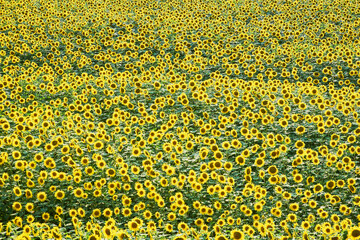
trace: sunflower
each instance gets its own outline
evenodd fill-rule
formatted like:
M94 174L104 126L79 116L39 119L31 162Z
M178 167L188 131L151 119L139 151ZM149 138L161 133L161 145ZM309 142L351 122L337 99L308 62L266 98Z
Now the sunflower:
M180 222L177 227L179 231L183 230L181 231L187 231L189 228L189 226L184 222Z
M100 169L104 169L106 166L106 162L103 160L99 160L101 161L97 161L96 164Z
M95 216L93 217L97 218L101 216L101 210L99 209L93 209L92 216Z
M100 238L95 234L91 234L88 238L88 240L99 240Z
M44 164L46 167L52 169L56 167L56 164L53 158L49 157L45 159Z
M302 228L306 230L310 228L310 222L306 220L304 221L302 221L301 226Z
M240 155L236 157L235 161L240 165L244 165L246 161L244 157Z
M173 230L173 226L170 224L166 224L165 226L165 230L168 232L172 232Z
M303 178L301 174L295 174L293 178L296 183L298 183L302 182Z
M222 144L222 147L227 150L228 150L231 146L230 142L226 141L225 140Z
M292 213L290 213L289 215L288 213L287 219L291 221L292 222L296 222L297 220L297 215Z
M110 177L114 177L116 174L116 173L115 169L111 168L110 168L106 170L106 174Z
M77 211L74 209L70 209L69 212L69 216L72 217L76 217L77 215Z
M233 166L232 163L228 162L227 161L224 165L225 170L230 171L231 171Z
M209 186L207 189L207 193L210 195L213 195L215 192L215 188L213 186Z
M132 173L134 173L136 175L140 173L140 168L136 166L132 166L131 169Z
M258 212L261 211L262 211L263 207L264 206L260 203L262 202L258 202L254 204L254 210Z
M278 172L278 170L276 166L275 165L271 165L267 170L270 175L276 175Z
M274 175L275 176L272 176L268 179L269 183L273 185L274 183L275 185L278 181L278 177Z
M160 181L161 186L166 187L168 184L168 180L167 179L163 177Z
M8 131L10 128L10 124L8 122L4 122L6 123L1 124L1 127L4 129L2 130Z
M13 158L16 160L20 159L21 157L21 153L18 151L13 151L12 154Z
M215 237L215 240L228 240L228 238L227 238L223 235L219 235Z
M157 161L158 160L161 160L163 157L163 152L158 152L156 156Z
M285 119L280 119L279 122L280 126L284 128L288 126L288 121Z
M47 194L44 192L39 192L37 195L37 199L42 202L44 202L47 198Z
M156 80L153 84L153 85L156 90L159 90L161 87L161 83L157 81Z
M223 159L223 154L219 151L215 151L214 154L215 159L219 161Z
M65 196L65 192L61 190L57 190L54 195L55 195L55 197L59 200L63 199Z
M26 211L30 212L31 214L33 212L34 208L34 204L32 203L27 203L25 206Z
M302 110L304 110L308 107L307 106L306 104L302 102L302 103L299 104L299 108Z
M323 188L324 187L320 184L316 184L313 189L314 193L318 193L322 192Z
M356 136L352 135L350 135L347 139L348 142L350 143L354 143L356 140Z
M334 223L338 223L340 220L339 216L337 214L333 214L331 215L331 219Z
M34 160L37 162L41 162L44 158L42 153L37 153L36 155L35 153Z
M46 221L50 219L50 214L46 212L45 211L42 215L42 219Z
M140 227L140 226L137 221L132 221L128 222L128 228L132 231L138 231Z
M294 211L298 211L299 207L298 203L292 203L292 205L291 203L289 207L290 209L290 210Z
M236 149L243 147L242 146L241 142L239 140L235 139L234 138L231 142L232 147L234 147Z
M36 218L32 215L28 215L26 219L26 220L29 224L32 223L35 219Z
M96 141L94 144L94 148L97 150L99 150L103 148L104 146L103 142L101 141Z
M13 190L14 194L18 197L22 195L22 192L20 188L18 187L14 187Z
M50 144L46 144L45 146L45 150L49 152L53 150L53 146Z
M82 188L77 188L73 190L73 192L75 196L75 197L80 198L83 194L84 192Z
M331 180L326 183L326 188L327 188L331 190L335 188L336 186L336 184L334 180Z
M12 208L16 211L20 211L22 208L22 206L20 202L14 202L12 206Z
M200 156L202 160L204 160L208 154L208 149L207 149L203 148L205 149L200 150Z
M219 160L218 160L214 162L214 167L217 169L221 169L222 167L222 162Z
M77 212L78 210L78 214L80 217L84 217L86 212L85 211L83 208L78 208Z
M306 129L304 126L298 126L296 129L296 133L299 135L301 135L305 133Z
M31 234L31 230L32 231L30 226L26 225L25 225L23 229L23 233L29 235Z
M170 212L167 216L168 220L170 221L174 221L176 218L176 214L172 212Z
M318 203L314 200L309 200L308 205L309 203L310 208L316 208L317 204Z
M100 189L96 189L93 193L94 197L100 197L102 195L102 191Z
M129 208L124 208L122 209L122 213L125 217L129 217L132 213L131 209Z
M32 191L30 189L26 189L25 192L26 199L27 198L29 198L27 199L32 198L33 194L32 196Z
M259 168L263 166L265 163L264 159L260 158L256 158L258 159L255 159L255 166Z
M126 134L130 134L131 132L131 128L129 127L125 127L124 130L125 135Z
M141 151L140 148L133 148L132 153L133 156L137 156L136 157L141 155Z
M147 210L143 212L143 215L145 219L149 220L151 218L152 214L149 210Z
M103 216L104 216L108 218L110 218L111 217L113 213L111 209L107 208L103 211Z
M85 173L90 176L92 176L94 173L94 168L91 166L85 168Z

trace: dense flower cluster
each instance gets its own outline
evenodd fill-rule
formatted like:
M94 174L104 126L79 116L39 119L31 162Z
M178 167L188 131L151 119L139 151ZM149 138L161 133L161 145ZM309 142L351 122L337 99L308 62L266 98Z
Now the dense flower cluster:
M360 168L360 117L360 74L359 21L360 6L352 1L276 1L198 0L192 1L112 0L90 1L0 0L0 239L7 239L207 239L225 240L230 239L360 239L360 196L358 192Z

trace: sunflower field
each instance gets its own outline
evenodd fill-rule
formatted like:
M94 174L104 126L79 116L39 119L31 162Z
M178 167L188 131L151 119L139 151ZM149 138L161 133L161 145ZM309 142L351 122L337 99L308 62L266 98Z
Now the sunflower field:
M228 240L233 239L296 239L351 240L360 239L360 86L360 3L349 0L70 0L0 0L0 239L54 239L82 239L86 240L115 239L161 240L202 239Z

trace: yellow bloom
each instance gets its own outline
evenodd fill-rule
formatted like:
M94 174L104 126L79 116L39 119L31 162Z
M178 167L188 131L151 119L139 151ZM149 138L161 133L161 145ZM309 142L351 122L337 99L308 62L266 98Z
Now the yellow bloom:
M215 153L214 151L214 155L215 159L219 161L223 159L223 155L220 151L216 151Z
M97 141L94 143L94 147L97 151L98 150L102 149L104 145L103 142L99 141Z
M316 184L313 189L314 193L318 193L322 192L323 188L324 187L320 184Z
M65 192L61 190L57 190L54 195L55 195L55 197L59 200L63 199L65 196Z
M269 170L267 170L270 175L276 175L278 172L278 170L276 166L274 165L271 166L267 169Z
M122 210L122 214L126 217L130 216L132 213L131 209L129 208L123 208Z
M37 195L37 199L42 202L44 202L47 198L47 194L44 192L39 192Z
M14 187L13 190L14 194L18 197L22 195L22 192L20 188L18 187Z
M13 158L16 160L21 158L21 153L18 151L13 151L12 154Z
M141 151L140 148L133 148L132 153L133 156L140 156L141 155Z
M20 202L14 202L12 206L12 208L16 211L20 211L22 208L22 206Z
M136 221L132 221L128 222L128 228L132 231L138 231L140 226L139 225Z

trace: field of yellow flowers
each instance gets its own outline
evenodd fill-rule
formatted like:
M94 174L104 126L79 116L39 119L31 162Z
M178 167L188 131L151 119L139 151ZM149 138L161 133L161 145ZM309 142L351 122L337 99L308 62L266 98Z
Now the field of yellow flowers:
M308 0L300 1L278 0L58 0L0 0L0 239L83 239L87 240L108 239L213 239L217 240L238 239L344 239L360 239L360 188L360 87L360 5L350 0Z

